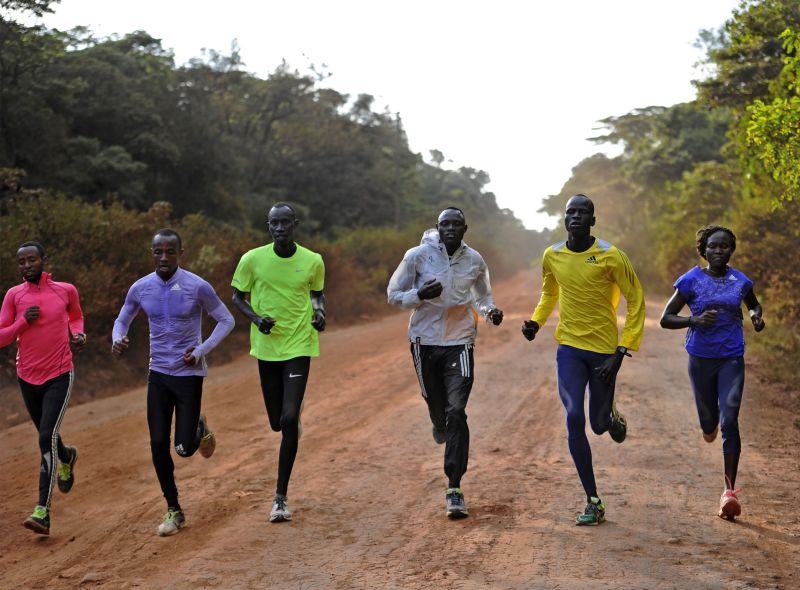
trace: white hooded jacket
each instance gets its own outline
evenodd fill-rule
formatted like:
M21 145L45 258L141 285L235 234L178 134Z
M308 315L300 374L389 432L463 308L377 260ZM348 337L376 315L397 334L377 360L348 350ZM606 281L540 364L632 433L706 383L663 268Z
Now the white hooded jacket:
M410 340L425 345L445 346L471 344L476 340L478 315L485 317L495 306L492 296L488 268L481 255L463 242L451 258L442 242L436 229L429 229L424 232L420 245L407 251L402 261L391 277L387 290L389 303L404 309L413 309L409 322L408 335ZM422 301L416 293L425 282L435 278L443 285L443 291L439 297Z

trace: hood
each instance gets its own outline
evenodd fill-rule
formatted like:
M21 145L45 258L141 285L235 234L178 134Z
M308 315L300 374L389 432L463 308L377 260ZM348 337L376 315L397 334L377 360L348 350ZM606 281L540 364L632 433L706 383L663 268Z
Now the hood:
M441 244L440 237L436 228L431 228L424 231L420 244L421 245L427 244L438 248Z
M444 246L442 242L437 229L435 228L431 228L424 231L420 244L421 245L429 245L441 250L444 250ZM466 242L462 240L459 248L466 248L467 246Z

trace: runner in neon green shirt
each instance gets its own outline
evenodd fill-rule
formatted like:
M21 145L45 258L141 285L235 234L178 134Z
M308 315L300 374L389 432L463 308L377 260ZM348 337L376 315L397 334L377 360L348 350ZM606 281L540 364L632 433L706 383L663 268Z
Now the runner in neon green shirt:
M298 223L293 207L286 203L276 203L268 213L268 229L274 242L243 254L232 280L234 305L251 321L251 355L257 358L263 396L271 428L282 433L276 490L270 515L271 523L292 520L287 504L288 483L297 451L300 432L300 416L312 356L319 356L318 332L325 329L324 265L320 255L294 242L294 231Z

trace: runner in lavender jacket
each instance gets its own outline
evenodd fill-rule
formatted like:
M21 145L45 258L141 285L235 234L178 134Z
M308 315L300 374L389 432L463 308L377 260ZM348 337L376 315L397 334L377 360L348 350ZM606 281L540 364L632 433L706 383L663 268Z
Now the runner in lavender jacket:
M180 457L191 457L197 449L206 459L213 454L216 442L201 408L203 378L207 375L206 355L234 328L234 318L207 281L179 267L179 258L183 251L180 237L173 229L161 229L154 235L151 252L157 270L135 282L131 287L113 329L112 354L121 356L129 346L128 328L140 309L148 315L150 331L150 369L148 378L147 413L153 463L167 506L167 512L157 531L162 536L175 534L185 525L185 517L179 503L170 448L170 433L173 411L175 415L175 450ZM202 341L201 324L203 310L218 322L208 339Z

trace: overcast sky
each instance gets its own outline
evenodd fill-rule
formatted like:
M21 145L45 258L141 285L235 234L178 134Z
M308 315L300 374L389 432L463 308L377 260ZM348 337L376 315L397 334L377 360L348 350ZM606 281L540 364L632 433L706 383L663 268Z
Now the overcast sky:
M353 96L364 92L376 96L375 109L401 113L412 149L429 159L429 149L440 149L450 161L447 167L470 166L488 171L500 205L509 208L533 230L552 225L554 220L536 212L543 197L558 192L570 175L571 167L599 149L585 139L596 134L597 121L610 115L622 115L638 107L675 104L695 97L690 81L698 76L693 66L703 55L694 45L701 29L720 27L738 5L740 0L558 0L542 1L404 0L213 1L193 0L63 0L43 21L50 27L65 29L86 24L100 37L144 29L174 51L178 65L200 55L203 47L227 52L236 38L247 70L264 78L284 60L301 72L324 63L332 75L326 85Z

